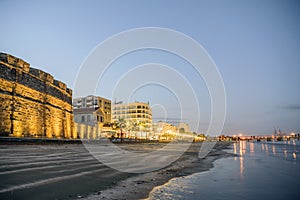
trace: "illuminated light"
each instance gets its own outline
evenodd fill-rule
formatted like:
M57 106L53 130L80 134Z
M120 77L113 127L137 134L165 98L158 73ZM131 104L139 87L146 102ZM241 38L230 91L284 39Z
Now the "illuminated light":
M293 152L292 156L293 154L293 158L295 161L296 157L297 157L295 152Z
M295 137L296 134L293 132L290 134L292 137Z

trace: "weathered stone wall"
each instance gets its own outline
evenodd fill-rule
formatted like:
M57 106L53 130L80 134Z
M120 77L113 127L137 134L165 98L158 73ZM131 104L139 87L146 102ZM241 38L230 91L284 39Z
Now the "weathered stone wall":
M77 138L77 134L73 132L74 124L73 119L72 98L72 90L66 87L66 84L54 79L51 75L43 71L30 67L30 65L24 61L8 54L0 53L0 135L22 136L26 136L66 138Z

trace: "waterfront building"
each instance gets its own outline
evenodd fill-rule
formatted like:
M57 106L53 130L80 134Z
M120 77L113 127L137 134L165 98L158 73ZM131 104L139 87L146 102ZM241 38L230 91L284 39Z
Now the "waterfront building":
M194 139L195 142L205 141L206 139L206 138L205 134L201 133L199 135L198 133Z
M73 99L74 118L75 122L90 125L94 125L98 123L107 124L111 123L111 100L98 96L90 95L89 96L77 98Z
M120 103L116 103L112 105L112 121L115 122L119 120L120 119L122 119L126 121L137 122L147 124L152 124L152 111L149 105L149 103L139 102L134 102L132 103L125 103L127 104Z
M158 122L153 124L153 133L154 131L155 138L164 141L168 141L172 140L176 137L177 131L177 127L169 123L164 122L160 121Z
M105 115L102 110L98 107L94 107L92 108L80 108L74 109L74 121L81 124L87 124L85 125L95 126L98 124L102 124L106 123L106 124L110 122L111 121L105 120Z
M179 133L185 133L190 132L190 128L188 124L187 123L179 122L177 126L177 129Z

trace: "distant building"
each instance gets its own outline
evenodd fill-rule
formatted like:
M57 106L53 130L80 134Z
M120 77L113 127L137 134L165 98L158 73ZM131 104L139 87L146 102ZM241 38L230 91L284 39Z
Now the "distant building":
M176 133L177 131L176 125L175 127L174 125L164 122L160 121L156 123L153 126L154 132L158 133L159 134L172 133Z
M197 135L196 136L194 139L195 142L204 141L206 140L206 138L205 134L201 133Z
M169 141L173 140L176 136L177 134L177 130L176 126L173 125L165 122L160 121L158 122L153 124L153 130L154 134L156 137L156 139L158 139L162 141Z
M188 124L186 123L181 122L179 123L178 124L177 128L179 133L185 133L190 132L190 128Z
M76 123L82 123L90 125L95 125L95 123L101 123L106 124L111 122L111 101L102 97L91 95L90 95L86 97L77 98L73 99L74 118Z
M113 104L112 109L112 121L116 121L119 119L123 119L127 121L134 121L151 124L152 122L152 111L148 103L139 102L135 102L133 103L129 103L125 104L119 103Z

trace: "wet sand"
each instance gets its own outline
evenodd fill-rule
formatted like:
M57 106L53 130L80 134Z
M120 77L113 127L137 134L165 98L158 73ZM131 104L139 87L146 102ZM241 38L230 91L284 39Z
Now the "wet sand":
M76 199L80 198L93 199L139 199L146 198L153 187L164 184L173 177L183 176L202 171L206 171L213 166L213 160L231 155L222 150L230 145L230 143L217 143L213 151L205 159L198 159L198 152L202 143L194 143L178 160L166 168L153 172L142 174L136 174L120 172L106 166L93 157L89 153L82 144L59 144L41 145L33 144L29 145L9 144L0 144L0 199ZM157 143L153 144L148 143L144 144L117 144L122 148L134 151L151 151L164 145Z
M116 183L116 185L108 189L100 191L96 194L86 197L87 200L106 199L112 200L119 199L126 199L130 200L137 199L143 199L147 198L152 189L157 186L164 184L174 177L178 177L190 175L199 172L206 171L213 167L213 162L220 158L229 157L234 155L227 152L223 151L231 145L231 143L225 142L218 142L214 148L212 152L210 152L208 156L200 160L198 157L199 150L201 146L201 143L193 143L186 153L185 153L176 161L169 166L160 170L134 176Z

